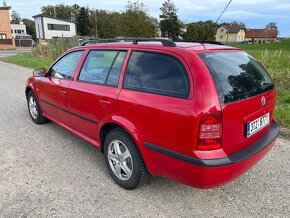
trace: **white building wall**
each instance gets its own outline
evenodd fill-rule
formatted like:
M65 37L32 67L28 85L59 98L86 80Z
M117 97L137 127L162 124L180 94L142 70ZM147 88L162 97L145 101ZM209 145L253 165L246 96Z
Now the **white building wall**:
M26 31L26 25L22 24L11 24L11 34L12 32L14 39L16 35L19 34L24 34L28 33Z
M36 38L40 39L39 38L43 39L44 38L43 33L42 18L43 17L36 17L35 19L34 17L35 23L36 34Z
M45 37L45 39L51 39L55 37L72 37L76 35L76 24L71 22L68 22L51 18L43 17L43 22ZM64 25L68 25L70 26L70 30L69 31L61 30L49 30L48 28L48 24L55 24Z

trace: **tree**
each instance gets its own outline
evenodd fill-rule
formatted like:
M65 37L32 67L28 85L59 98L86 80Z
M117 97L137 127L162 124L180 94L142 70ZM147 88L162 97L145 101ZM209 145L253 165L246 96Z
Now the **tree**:
M169 0L166 0L162 5L161 9L160 7L161 12L160 17L160 23L161 35L162 37L166 37L174 39L178 39L181 34L182 31L181 30L182 27L179 21L178 20L177 11L178 11L174 4L174 3Z
M80 7L79 5L75 4L72 6L71 5L72 11L72 21L76 21L76 19L78 15Z
M151 21L154 27L154 36L156 37L160 37L159 32L158 34L159 30L159 23L157 18L155 18L151 17Z
M242 28L247 29L247 27L245 23L243 22L234 21L230 22L224 22L219 25L219 26L226 25L224 26L233 25L237 25L241 27Z
M277 23L275 22L270 22L264 27L267 29L278 29Z
M241 27L242 28L246 29L247 28L245 23L236 21L233 21L227 24L237 25Z
M88 36L90 34L90 30L89 26L90 24L89 13L89 9L85 7L80 7L76 20L77 24L77 31L79 35L84 36Z
M91 27L92 32L93 31L97 31L97 36L101 38L113 38L118 36L122 36L121 29L123 29L121 26L121 14L117 12L111 12L104 10L96 10L97 23L96 30L93 30L93 27Z
M11 16L11 24L20 24L18 23L22 20L21 19L20 15L17 11L13 10Z
M133 3L129 1L126 6L125 10L122 14L121 18L122 36L129 37L151 37L155 36L155 27L153 21L152 23L152 19L148 13L146 8L144 7L143 3L135 2L133 2Z
M202 21L201 21L189 24L188 28L185 34L184 39L191 40L214 40L215 38L215 30L216 26L214 22L210 20L204 22Z
M89 30L90 28L90 35L98 37L98 22L97 24L98 20L97 11L93 10L90 13L89 19L90 23Z
M55 15L57 18L69 20L73 20L72 16L73 14L73 10L71 6L66 5L62 4L59 4L55 6Z
M201 22L199 22L198 25L198 40L205 40L206 36L205 27L203 23Z
M69 20L74 21L76 20L79 10L80 7L76 4L75 4L72 6L61 4L57 4L59 5L50 5L44 6L41 8L42 14L53 17L61 19Z
M56 17L55 8L55 6L51 5L47 5L49 6L43 6L41 9L42 14L45 15L53 17Z
M216 30L219 26L220 25L216 23L211 20L208 20L204 22L205 26L206 36L205 35L205 40L215 40Z
M198 38L198 24L194 23L193 23L189 24L189 25L185 34L184 37L185 40L197 40Z
M27 34L28 34L35 38L36 37L35 22L33 20L27 19L23 19L22 21L24 22L22 23L26 25Z

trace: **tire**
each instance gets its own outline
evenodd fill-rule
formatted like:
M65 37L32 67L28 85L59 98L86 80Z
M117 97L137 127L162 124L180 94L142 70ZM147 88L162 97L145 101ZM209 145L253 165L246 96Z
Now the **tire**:
M27 104L29 113L33 122L38 125L46 123L50 121L45 117L42 115L42 111L34 94L32 91L29 91L27 95Z
M120 128L117 128L110 131L107 135L105 139L104 146L104 155L107 168L111 176L116 183L124 189L131 190L143 184L148 180L149 174L146 168L142 157L135 143L132 139L127 132Z

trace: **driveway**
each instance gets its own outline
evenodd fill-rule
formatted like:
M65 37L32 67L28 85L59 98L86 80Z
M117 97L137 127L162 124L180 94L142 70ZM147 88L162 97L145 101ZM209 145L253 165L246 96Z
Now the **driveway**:
M27 53L31 53L31 48L17 48L17 50L0 50L0 58L1 58L14 55L18 54Z
M140 217L290 217L290 141L283 139L279 139L273 149L261 162L248 172L234 181L219 188L206 190L195 189L175 182L160 178L152 178L149 183L133 191L126 191L117 186L110 178L106 170L104 161L101 152L88 143L53 123L49 123L41 126L33 124L27 111L24 93L24 86L26 78L32 74L30 69L20 67L0 62L0 156L0 217Z

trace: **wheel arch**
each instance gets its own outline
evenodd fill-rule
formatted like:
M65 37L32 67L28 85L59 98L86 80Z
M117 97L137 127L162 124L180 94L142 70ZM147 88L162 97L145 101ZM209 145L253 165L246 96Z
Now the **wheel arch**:
M30 86L27 86L25 89L25 96L27 96L30 91L34 91L33 90Z
M103 152L103 147L106 136L110 131L116 128L120 128L127 132L129 136L130 136L137 146L140 152L141 152L140 149L141 151L139 144L140 141L138 135L135 130L136 130L135 126L129 121L121 117L115 117L113 118L105 120L107 121L103 121L98 125L100 126L98 135L99 137L101 151Z

